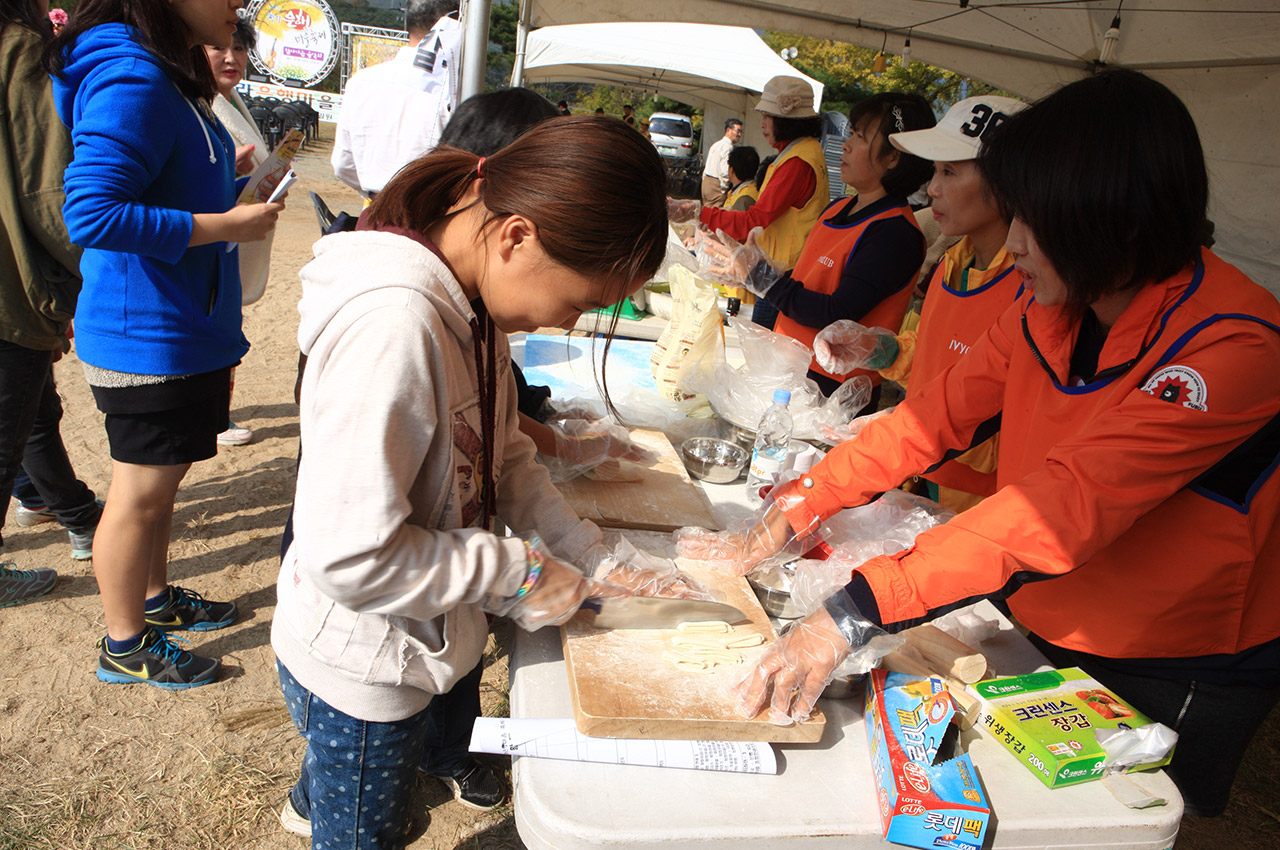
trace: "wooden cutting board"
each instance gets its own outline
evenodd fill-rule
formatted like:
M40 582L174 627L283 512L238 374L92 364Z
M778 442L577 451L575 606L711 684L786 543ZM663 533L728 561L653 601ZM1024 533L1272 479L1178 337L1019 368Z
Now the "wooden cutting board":
M746 719L737 712L731 690L751 669L750 665L776 638L767 616L745 579L697 562L679 560L677 565L704 585L716 600L734 605L746 614L748 621L734 625L734 635L761 634L767 640L763 646L743 651L744 664L705 671L683 671L661 658L669 638L680 633L673 629L649 630L598 630L577 616L562 627L562 641L578 731L596 737L684 740L711 740L813 743L821 738L826 719L819 708L807 723L785 727L769 723L767 709L755 718Z
M719 529L705 496L690 478L676 449L660 430L637 429L630 432L631 441L655 453L659 459L648 467L638 467L640 480L630 482L596 481L581 476L556 485L579 516L604 527L657 531L670 531L687 526Z

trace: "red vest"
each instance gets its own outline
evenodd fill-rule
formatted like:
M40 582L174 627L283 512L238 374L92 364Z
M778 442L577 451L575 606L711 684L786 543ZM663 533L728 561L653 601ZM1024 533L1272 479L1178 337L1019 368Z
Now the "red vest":
M809 291L830 295L836 291L845 268L854 261L858 245L867 228L873 223L897 217L905 218L919 232L919 227L909 206L902 206L883 211L851 225L841 226L831 224L830 220L846 207L847 199L842 199L829 205L806 240L792 274ZM912 277L901 282L901 287L864 315L847 317L869 327L877 326L895 330L900 327L908 305ZM799 341L811 348L820 328L810 328L780 314L777 319L774 330ZM842 382L857 374L867 374L876 385L880 380L879 373L872 371L857 370L843 375L834 375L821 368L815 360L810 365L814 371Z

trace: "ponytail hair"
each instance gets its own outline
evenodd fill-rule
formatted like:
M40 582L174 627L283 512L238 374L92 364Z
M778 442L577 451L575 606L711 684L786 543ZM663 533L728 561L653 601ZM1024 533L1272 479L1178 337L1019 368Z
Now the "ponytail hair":
M665 254L667 235L664 167L654 147L633 129L617 119L595 116L568 116L543 121L481 163L477 155L445 145L403 167L377 196L367 213L371 226L392 226L422 232L444 217L477 178L481 179L480 198L487 211L485 226L515 214L525 217L537 227L540 244L551 260L579 274L598 277L621 288L638 279L650 279L657 271Z

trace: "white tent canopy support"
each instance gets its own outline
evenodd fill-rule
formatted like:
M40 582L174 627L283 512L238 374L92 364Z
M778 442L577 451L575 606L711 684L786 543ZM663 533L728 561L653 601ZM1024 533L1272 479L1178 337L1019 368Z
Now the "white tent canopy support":
M646 96L661 95L704 110L703 152L723 134L724 121L733 116L744 120L744 143L755 146L762 159L772 153L761 137L756 117L750 113L767 81L778 74L804 78L815 90L815 109L821 102L823 84L804 75L780 58L755 32L747 28L693 24L649 23L603 23L598 24L546 27L529 32L523 74L524 83L571 82L606 84L641 90Z
M1216 223L1217 252L1273 291L1280 294L1280 242L1275 236L1280 211L1280 77L1280 6L1273 0L1233 0L1229 5L1201 0L1124 0L1114 65L1142 71L1167 84L1186 102L1200 130L1211 178L1210 216ZM958 4L912 0L522 0L532 4L531 27L607 21L721 22L839 40L899 55L909 32L913 58L979 79L1031 100L1093 71L1119 1L1012 5L1005 0L972 0L964 11Z

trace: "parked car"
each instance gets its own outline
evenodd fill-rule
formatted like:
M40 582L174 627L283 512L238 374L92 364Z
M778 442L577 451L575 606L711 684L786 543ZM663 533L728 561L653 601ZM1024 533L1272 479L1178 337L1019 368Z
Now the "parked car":
M695 144L692 123L688 116L672 113L657 112L650 115L648 130L651 141L662 156L677 158L688 158L694 155Z

